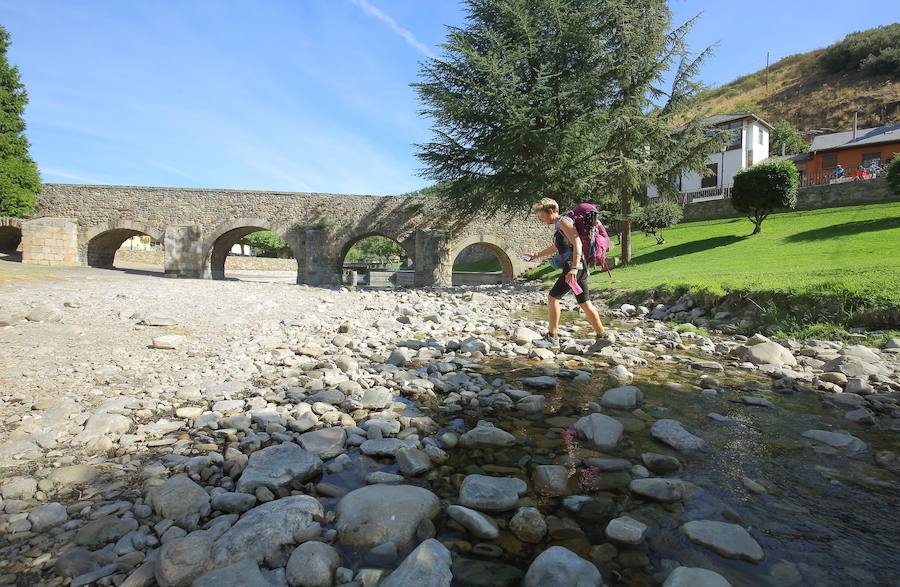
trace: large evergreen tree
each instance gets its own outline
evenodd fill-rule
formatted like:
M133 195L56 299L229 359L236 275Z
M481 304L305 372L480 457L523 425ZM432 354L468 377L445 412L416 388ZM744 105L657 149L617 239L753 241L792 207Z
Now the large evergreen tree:
M40 189L40 180L36 166L28 153L29 143L24 135L25 127L23 116L28 98L17 67L10 67L7 58L7 50L10 44L10 34L0 25L0 216L24 216L31 212L35 203L35 195Z
M622 228L624 261L630 260L630 201L650 183L656 183L665 191L674 190L673 181L683 169L705 170L707 154L717 149L723 137L710 131L690 107L699 85L693 79L706 52L691 58L684 41L692 22L670 31L671 14L663 0L469 0L465 27L450 28L442 57L424 63L421 82L414 84L424 105L422 113L434 119L434 139L418 148L425 176L443 184L440 195L461 218L484 213L521 212L542 197L554 197L564 206L611 197L619 201L623 214ZM670 91L658 88L664 76L672 67L676 71Z

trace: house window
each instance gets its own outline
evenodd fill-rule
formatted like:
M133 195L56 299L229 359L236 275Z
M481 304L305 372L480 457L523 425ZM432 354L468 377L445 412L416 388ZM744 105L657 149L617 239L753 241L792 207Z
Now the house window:
M822 171L830 171L834 169L837 165L837 153L826 153L822 155Z
M872 153L864 154L862 158L862 162L863 166L867 169L871 167L873 163L880 166L881 162L881 156L880 152L876 152Z
M762 128L761 127L758 131L758 140L760 145L762 145L764 141L764 132Z
M701 188L710 188L718 186L718 163L713 163L708 165L708 168L711 174L711 175L701 178Z

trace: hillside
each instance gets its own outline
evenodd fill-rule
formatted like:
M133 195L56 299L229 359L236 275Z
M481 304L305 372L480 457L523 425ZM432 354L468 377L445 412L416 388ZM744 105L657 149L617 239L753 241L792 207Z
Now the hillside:
M833 73L827 70L821 59L828 49L818 49L813 51L784 58L769 67L767 87L765 69L743 77L723 86L705 91L701 96L702 105L712 113L727 113L746 110L746 101L754 102L759 105L760 115L771 123L786 119L801 130L849 129L852 124L852 112L859 111L859 127L877 126L900 121L900 79L895 75L873 75L858 69Z

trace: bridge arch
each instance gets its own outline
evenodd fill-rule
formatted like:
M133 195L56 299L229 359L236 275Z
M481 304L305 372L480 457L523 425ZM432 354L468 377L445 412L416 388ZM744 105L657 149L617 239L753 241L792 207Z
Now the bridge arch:
M500 263L504 282L512 281L516 276L524 270L524 266L519 260L518 256L514 253L507 250L508 242L489 234L475 234L460 239L452 243L450 257L451 263L455 261L459 254L468 247L474 245L479 245L489 250L495 254Z
M303 261L303 239L297 235L293 229L275 223L267 219L256 217L249 217L229 220L217 226L204 238L203 251L203 258L207 260L210 273L213 279L224 279L226 258L234 245L247 235L261 231L270 231L284 238L291 250L298 265L298 276L300 265Z
M164 229L144 223L130 220L120 219L89 227L82 233L81 241L86 244L85 257L88 265L93 267L108 268L114 267L114 261L116 253L123 243L131 237L142 235L146 235L159 242L164 242Z
M415 253L415 241L413 236L405 236L393 234L389 231L373 230L354 235L345 241L341 247L338 255L336 269L339 274L342 272L344 261L351 248L358 243L368 238L375 237L384 237L396 242L402 247L408 259L412 262L414 268L416 264Z
M22 230L23 222L21 218L3 217L0 220L0 253L4 253L11 254L16 253L22 239Z

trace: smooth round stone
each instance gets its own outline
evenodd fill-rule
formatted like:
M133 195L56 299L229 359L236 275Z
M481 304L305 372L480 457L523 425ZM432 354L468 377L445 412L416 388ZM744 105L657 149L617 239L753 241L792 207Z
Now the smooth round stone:
M632 386L621 386L605 391L599 403L606 408L624 410L634 410L643 399L643 395L639 388Z
M448 516L458 522L478 538L487 539L493 539L498 537L499 531L496 522L487 516L469 508L457 505L452 505L447 508Z
M531 564L522 583L522 587L545 587L556 586L579 587L601 587L603 583L600 573L594 564L580 557L572 551L560 546L553 546L541 553Z
M527 491L527 484L520 479L509 477L491 477L483 475L474 474L466 476L460 488L460 503L475 510L495 512L509 510L515 507L520 495Z
M680 461L674 457L650 452L641 454L642 463L651 471L658 474L667 474L675 472L681 468Z
M671 572L662 587L731 587L731 585L727 580L717 573L702 568L678 567Z
M461 446L465 448L503 448L515 445L515 437L511 434L484 421L480 421L475 428L463 434L459 440Z
M378 484L364 487L352 491L342 498L336 508L336 526L341 543L348 546L370 549L390 540L401 546L411 541L419 524L436 516L440 510L440 504L436 495L423 488L406 485L392 485Z
M606 535L611 539L628 544L639 544L643 541L647 526L641 522L629 517L623 516L610 521L606 528Z
M204 411L204 409L200 407L188 406L190 407L181 407L176 410L176 417L184 419L193 420L200 416Z
M197 532L179 539L169 541L161 547L155 565L155 575L157 583L162 586L175 586L188 585L195 579L209 569L213 540L207 534Z
M217 495L212 500L211 505L212 509L228 513L242 513L247 511L256 505L257 499L255 495L245 493L229 492Z
M310 541L302 544L293 550L287 564L286 571L286 577L289 584L293 587L331 587L336 569L340 566L340 556L336 549L329 545L318 541Z
M670 479L652 478L645 479L635 479L630 482L629 489L634 493L647 498L662 502L675 502L681 500L683 496L683 485L679 482Z
M509 527L519 540L529 543L539 543L547 533L548 527L546 522L543 516L537 508L533 507L520 507L510 521Z
M623 431L623 427L622 423L615 419L604 414L600 414L594 413L579 419L575 424L574 427L581 437L587 440L590 445L599 450L604 451L614 450L618 445L622 437Z
M294 483L302 483L310 480L321 474L323 467L321 459L317 456L292 443L280 443L257 451L250 455L248 463L236 485L236 491L246 493L252 493L259 487L265 487L272 491L289 486Z
M28 520L31 524L31 530L34 532L42 532L51 528L62 524L66 522L68 517L66 508L62 505L58 503L48 503L34 508L28 515Z

